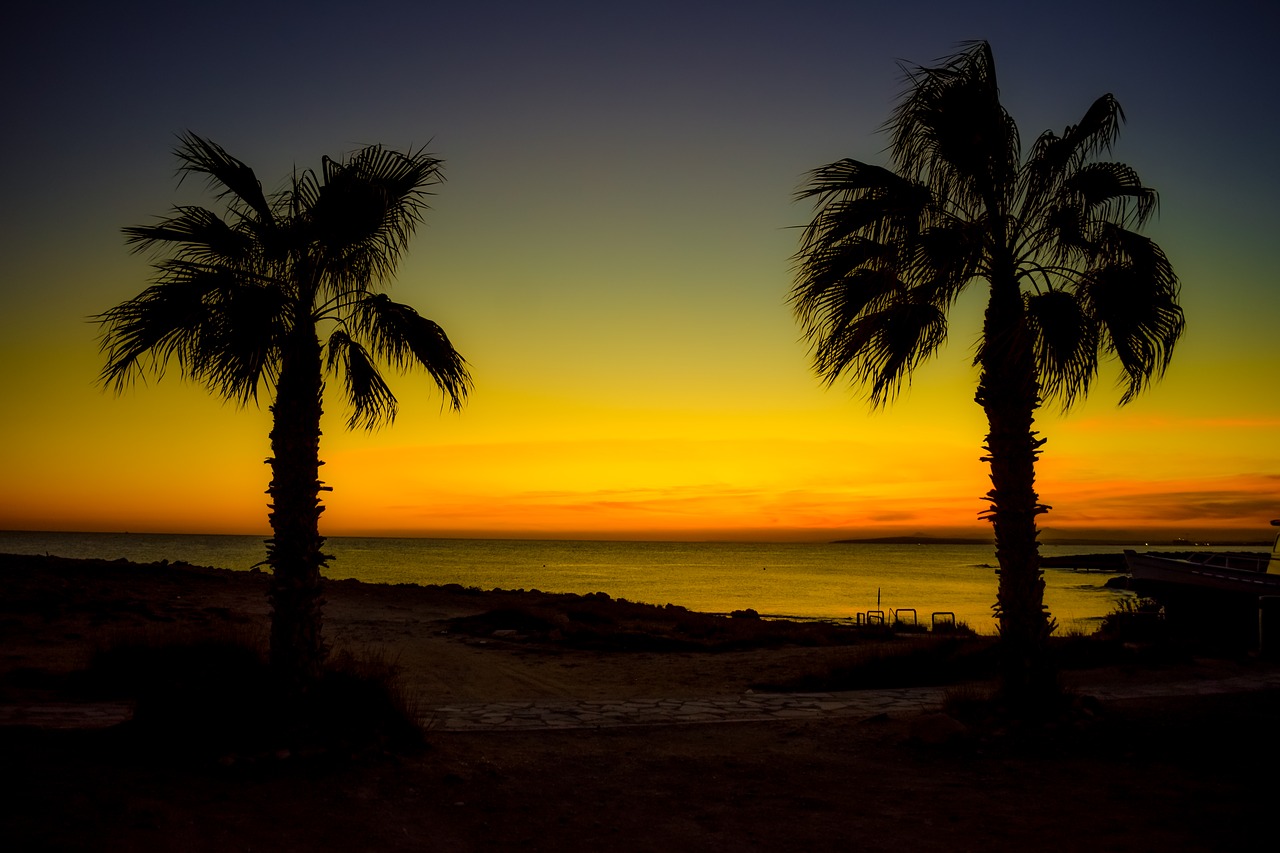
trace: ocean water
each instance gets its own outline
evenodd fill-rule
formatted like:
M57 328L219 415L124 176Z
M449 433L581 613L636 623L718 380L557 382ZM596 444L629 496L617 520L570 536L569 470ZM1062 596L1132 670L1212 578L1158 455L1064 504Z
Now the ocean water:
M656 604L674 604L717 614L750 607L765 615L849 619L871 610L900 611L901 618L928 623L935 612L948 612L981 633L996 632L991 608L995 595L994 555L992 546L801 543L784 544L385 538L332 537L325 548L335 556L325 574L332 578L354 578L369 582L437 584L582 593L605 592L612 596ZM0 552L149 561L166 559L247 571L265 558L264 537L215 535L0 532ZM1111 575L1046 568L1046 604L1062 627L1089 630L1127 594L1103 586ZM1118 551L1125 546L1041 546L1045 556L1096 551Z

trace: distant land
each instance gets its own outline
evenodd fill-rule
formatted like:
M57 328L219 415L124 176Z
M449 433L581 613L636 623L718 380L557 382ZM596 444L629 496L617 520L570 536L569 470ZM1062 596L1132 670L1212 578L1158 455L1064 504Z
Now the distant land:
M833 540L831 544L874 544L897 545L994 545L994 540L987 538L963 538L916 536L892 536L888 537L845 539Z
M1159 539L1136 539L1051 537L1041 540L1041 545L1086 546L1132 546L1136 544L1155 547L1175 547L1185 549L1189 547L1258 547L1269 548L1273 543L1269 540L1190 540L1183 538ZM832 544L934 545L994 545L994 539L976 538L916 536L892 536L888 537L845 539L832 540Z

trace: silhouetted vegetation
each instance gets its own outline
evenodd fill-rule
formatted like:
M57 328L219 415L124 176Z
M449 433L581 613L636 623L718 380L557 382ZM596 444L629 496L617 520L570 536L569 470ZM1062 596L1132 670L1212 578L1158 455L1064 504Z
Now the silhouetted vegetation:
M854 650L848 661L825 671L804 673L781 683L752 685L757 689L785 692L819 692L941 685L991 678L995 672L995 652L993 638L963 637L944 637L881 642Z
M155 224L123 229L134 249L157 254L155 283L137 296L97 316L106 363L100 381L117 392L148 372L159 378L170 363L218 397L241 404L255 403L265 388L272 410L269 563L273 572L270 595L274 607L269 658L278 676L299 685L320 677L326 652L321 632L321 570L327 560L317 522L322 511L319 446L325 374L339 379L350 407L348 427L372 429L394 421L398 402L383 378L379 363L399 369L422 366L454 409L460 408L472 384L465 363L438 325L382 293L426 208L431 188L442 181L440 160L420 149L405 154L370 145L341 160L323 158L320 171L295 171L284 189L266 196L253 170L211 141L188 132L176 150L181 175L206 179L222 210L183 205Z
M984 282L989 296L975 362L979 370L977 396L989 423L984 459L990 463L992 489L986 494L999 562L997 604L1003 650L1002 684L1009 702L1028 704L1050 699L1057 689L1048 644L1054 625L1044 605L1035 516L1047 511L1035 491L1035 460L1044 441L1034 429L1034 415L1045 399L1068 408L1087 394L1098 373L1101 354L1120 364L1123 403L1132 399L1167 367L1183 326L1176 275L1159 246L1136 232L1156 210L1157 196L1128 165L1100 160L1116 141L1123 114L1113 95L1103 95L1064 133L1042 132L1024 155L1016 124L1001 103L990 45L977 41L935 67L908 70L908 89L888 122L890 168L844 159L812 171L798 196L815 202L817 211L801 237L791 302L810 346L814 370L828 385L843 377L867 391L872 407L890 402L915 367L938 351L947 338L947 312L970 283Z
M725 616L695 612L676 605L651 605L595 594L581 596L570 594L530 594L496 591L488 595L509 601L506 605L477 615L450 620L450 631L488 639L601 651L723 651L791 645L810 646L843 645L865 641L877 633L851 625L818 620L803 621Z
M73 680L79 693L95 698L130 699L136 702L135 718L127 724L139 743L162 759L241 765L301 759L334 761L421 750L425 744L416 706L402 689L394 662L378 652L359 655L343 652L333 655L317 678L301 693L280 682L268 665L265 644L242 631L196 632L186 631L121 635L97 651L86 669Z

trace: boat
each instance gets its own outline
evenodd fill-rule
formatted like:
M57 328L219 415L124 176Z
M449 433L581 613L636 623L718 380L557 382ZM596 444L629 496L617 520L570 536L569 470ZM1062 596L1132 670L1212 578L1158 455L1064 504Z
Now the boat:
M1207 552L1172 555L1156 553L1139 553L1131 549L1124 552L1132 586L1137 589L1174 586L1184 588L1190 587L1220 592L1259 596L1280 595L1280 534L1276 535L1271 553ZM1280 527L1280 519L1270 521L1272 526Z

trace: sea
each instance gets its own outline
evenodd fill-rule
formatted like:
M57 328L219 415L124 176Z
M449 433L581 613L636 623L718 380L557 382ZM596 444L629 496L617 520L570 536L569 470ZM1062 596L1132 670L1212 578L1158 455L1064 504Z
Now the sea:
M547 592L596 593L652 604L674 604L711 614L753 609L763 616L855 620L875 611L928 625L940 613L987 635L997 631L992 609L997 582L992 545L841 543L783 543L594 541L330 537L325 548L334 558L324 574L333 579L350 578L376 583L455 584L483 589L535 589ZM265 537L243 535L21 532L0 532L0 553L49 554L66 557L182 562L247 571L265 559ZM1062 629L1089 632L1130 593L1105 587L1110 573L1045 568L1046 604ZM1041 545L1044 556L1149 549L1140 543L1130 546Z

